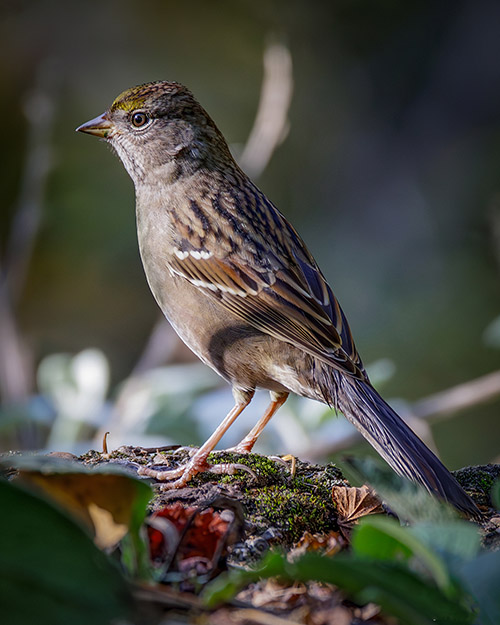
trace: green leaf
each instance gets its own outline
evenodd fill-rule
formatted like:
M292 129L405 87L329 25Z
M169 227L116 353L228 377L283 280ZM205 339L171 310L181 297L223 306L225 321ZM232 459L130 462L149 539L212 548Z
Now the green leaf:
M395 521L386 517L382 518L383 523L378 523L376 517L372 519L364 517L354 529L352 536L352 546L353 550L357 555L370 557L383 560L408 560L413 554L413 549L401 539L401 536L395 536ZM376 523L372 523L373 519Z
M355 554L383 560L394 560L403 559L407 560L412 556L416 558L434 580L437 586L448 594L454 593L454 588L443 560L431 550L415 535L394 520L383 516L374 516L363 518L353 532L352 545Z
M270 552L264 556L257 568L250 570L241 568L233 569L227 573L222 573L206 586L202 593L202 597L206 605L211 608L229 601L243 588L249 584L259 580L274 577L287 577L285 571L285 562L284 558L281 554L274 552Z
M93 532L96 544L103 549L112 549L125 536L122 546L122 560L131 577L138 577L145 580L151 580L152 574L147 547L140 533L152 492L149 484L121 466L109 463L89 467L78 462L56 457L33 454L21 454L9 457L2 464L18 469L21 482L38 492L42 492L86 526Z
M480 547L480 538L477 527L473 524L466 521L457 520L440 523L419 523L412 527L408 528L408 532L412 534L416 537L430 549L438 554L446 564L449 570L453 571L464 562L471 560L479 553Z
M461 569L460 576L466 586L477 601L479 606L480 625L498 625L500 621L500 551L484 553L473 560L464 564Z
M310 553L290 564L285 558L277 554L269 554L263 561L261 566L255 571L233 571L220 577L207 586L203 595L207 603L212 606L227 600L243 587L252 582L269 577L278 577L292 581L316 581L333 584L340 588L357 603L362 604L374 602L381 606L385 612L398 618L406 625L467 625L473 622L475 616L465 603L465 597L450 599L434 586L429 584L400 563L364 557L357 557L347 554L340 554L332 558L317 554Z
M344 555L330 559L311 554L294 564L300 580L311 579L334 584L348 592L359 603L375 602L387 611L410 625L445 622L460 623L469 623L472 619L464 612L463 608L447 598L436 588L428 584L400 563L389 561L383 561L366 558L355 558Z
M57 508L38 496L8 482L0 479L0 499L2 503L2 512L0 516L0 590L1 620L3 625L86 625L108 625L112 619L124 617L127 613L130 603L128 586L118 569L95 545L85 531Z

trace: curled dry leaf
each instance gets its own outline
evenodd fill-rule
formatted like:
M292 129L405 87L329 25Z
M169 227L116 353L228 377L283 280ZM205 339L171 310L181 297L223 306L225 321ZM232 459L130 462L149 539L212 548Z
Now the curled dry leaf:
M383 513L384 511L380 501L372 489L365 485L360 487L332 486L332 497L337 507L339 527L343 533L348 535L351 528L359 519L367 515Z
M180 503L166 506L152 515L148 521L148 533L151 558L156 565L168 568L173 564L173 568L178 571L188 573L193 571L198 575L213 572L217 569L220 558L224 556L227 548L234 515L231 510L216 511L212 508L201 509L193 506L189 507L184 506Z

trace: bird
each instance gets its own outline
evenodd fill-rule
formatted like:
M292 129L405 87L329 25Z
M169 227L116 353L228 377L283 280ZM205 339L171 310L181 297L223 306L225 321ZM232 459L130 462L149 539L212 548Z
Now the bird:
M398 474L411 480L467 515L477 516L477 506L444 465L372 386L357 350L345 314L312 254L293 226L237 164L222 133L188 88L177 82L159 81L139 85L122 92L104 113L75 129L102 139L116 151L135 186L138 244L147 280L160 309L184 343L203 361L231 385L235 404L215 431L183 466L165 470L142 467L140 473L161 480L167 488L184 487L194 475L206 470L217 471L217 465L210 465L206 459L232 424L250 402L257 388L270 392L270 403L263 416L233 451L248 453L268 422L291 393L328 404L346 417Z

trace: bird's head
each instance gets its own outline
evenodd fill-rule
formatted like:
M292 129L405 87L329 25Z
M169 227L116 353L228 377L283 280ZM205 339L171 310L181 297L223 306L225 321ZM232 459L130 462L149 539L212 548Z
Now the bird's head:
M120 94L103 114L79 126L76 130L104 139L115 149L135 184L141 184L151 176L157 180L160 172L164 178L175 178L188 169L193 169L221 157L221 151L225 158L229 153L226 142L207 113L199 104L187 88L175 82L154 82L131 88Z

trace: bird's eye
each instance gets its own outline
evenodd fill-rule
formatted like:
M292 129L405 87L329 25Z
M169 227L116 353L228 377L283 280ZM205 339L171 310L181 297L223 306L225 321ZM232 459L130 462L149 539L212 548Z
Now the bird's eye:
M132 115L132 116L131 120L134 127L139 128L145 126L149 120L149 118L147 114L143 112L137 112Z

